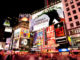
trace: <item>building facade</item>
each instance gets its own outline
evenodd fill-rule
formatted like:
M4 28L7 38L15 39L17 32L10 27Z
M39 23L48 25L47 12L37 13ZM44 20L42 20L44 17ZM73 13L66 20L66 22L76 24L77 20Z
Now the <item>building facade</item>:
M65 18L66 25L67 27L68 35L72 37L72 39L76 41L76 42L80 40L79 36L80 38L80 0L62 0L64 10ZM79 37L78 38L78 39L75 38Z

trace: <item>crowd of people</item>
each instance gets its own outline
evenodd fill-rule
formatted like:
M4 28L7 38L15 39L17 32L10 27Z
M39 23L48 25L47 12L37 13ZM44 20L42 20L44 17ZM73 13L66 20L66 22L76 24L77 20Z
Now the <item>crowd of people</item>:
M0 54L0 60L80 60L80 53L76 54L75 53L69 54L64 55L60 53L29 53L25 54Z

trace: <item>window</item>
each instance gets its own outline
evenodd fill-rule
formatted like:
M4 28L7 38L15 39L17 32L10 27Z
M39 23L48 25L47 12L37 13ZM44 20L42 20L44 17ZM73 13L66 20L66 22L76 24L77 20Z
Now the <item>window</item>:
M70 27L74 27L73 22L72 24L71 22Z
M65 6L68 6L68 3L66 3Z
M71 0L70 3L71 5L73 2L73 0Z
M77 6L80 6L80 2L79 3L78 1Z
M77 1L79 0L74 0Z
M78 19L78 18L77 14L75 17L74 15L74 19Z
M73 6L72 4L71 8L75 8L74 4Z
M69 11L71 9L67 8L66 7L66 11Z
M72 35L73 33L70 29L70 34L68 35Z
M80 13L80 8L78 8L78 9Z
M72 21L72 18L69 18L69 21Z
M80 24L78 20L76 23L76 26L79 26Z
M76 10L73 10L73 14L76 14Z
M67 2L67 0L63 0L66 2Z
M68 15L69 16L72 14L69 12Z

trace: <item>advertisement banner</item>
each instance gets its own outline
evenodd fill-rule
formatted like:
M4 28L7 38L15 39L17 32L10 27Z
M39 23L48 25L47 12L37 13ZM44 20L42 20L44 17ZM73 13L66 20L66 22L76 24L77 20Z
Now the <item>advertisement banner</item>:
M9 32L12 33L12 27L5 27L5 32Z
M55 38L54 26L55 25L53 25L49 26L46 30L47 30L47 39L54 38Z
M21 28L19 28L15 30L14 33L14 38L16 38L20 36L20 34Z
M34 34L34 38L33 45L36 45L37 33L36 31Z
M11 42L11 38L7 38L6 41L7 44L11 44L12 40Z
M15 49L19 48L19 39L14 39L13 42L13 48L17 48Z
M33 31L34 23L35 20L31 19L30 21L29 19L29 28L30 32Z
M54 9L57 10L59 17L64 18L63 8L63 4L61 3L57 3L59 4L54 5Z
M65 23L61 22L59 23L58 23L54 25L55 29L55 34L56 38L65 36L64 24Z
M50 18L45 14L36 19L34 21L33 31L37 31L43 28L45 28L49 26L49 22Z
M48 48L55 48L54 44L55 45L56 45L55 40L55 34L54 29L54 25L49 26L46 30L47 32L47 40Z
M31 19L31 15L29 14L19 14L19 21L29 21Z
M28 39L21 39L20 41L20 45L27 46L29 42L28 43Z
M36 32L35 39L34 45L35 44L38 46L40 46L44 44L45 37L44 30L44 29L41 30Z
M30 34L29 29L23 28L22 27L20 36L23 37L30 38Z
M54 29L54 25L49 26L46 30L47 32L47 40L49 40L53 41L54 44L55 42L55 34ZM50 44L50 43L49 42L49 44Z
M5 26L11 27L10 26L10 21L8 20L4 20L6 21L2 24Z

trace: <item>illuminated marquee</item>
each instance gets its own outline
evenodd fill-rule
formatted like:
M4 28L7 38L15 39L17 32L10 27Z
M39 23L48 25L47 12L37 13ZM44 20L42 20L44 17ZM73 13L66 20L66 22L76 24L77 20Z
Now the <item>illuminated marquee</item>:
M31 15L29 14L19 14L19 21L29 21L31 19Z
M69 35L80 34L80 28L79 27L77 28L73 28L75 29L68 30L69 34Z

